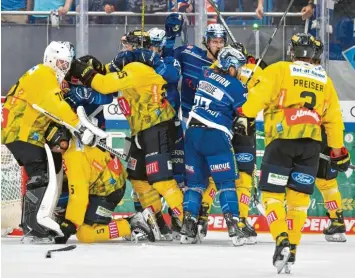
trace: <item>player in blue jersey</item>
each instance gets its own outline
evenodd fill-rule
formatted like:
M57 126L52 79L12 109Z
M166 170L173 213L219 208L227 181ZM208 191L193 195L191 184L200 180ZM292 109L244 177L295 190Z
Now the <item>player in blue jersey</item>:
M246 57L239 51L231 47L225 47L218 53L218 65L216 69L204 68L199 78L198 88L195 95L194 103L187 122L188 127L185 136L185 164L187 184L187 189L184 196L184 218L181 233L181 243L191 243L196 242L197 232L197 223L203 194L207 187L209 178L211 175L220 193L220 203L228 229L229 236L232 240L234 246L244 245L244 234L237 225L239 213L238 200L235 187L235 181L238 177L237 166L231 140L233 136L233 121L237 115L237 110L246 100L247 89L236 77L241 66L246 63Z

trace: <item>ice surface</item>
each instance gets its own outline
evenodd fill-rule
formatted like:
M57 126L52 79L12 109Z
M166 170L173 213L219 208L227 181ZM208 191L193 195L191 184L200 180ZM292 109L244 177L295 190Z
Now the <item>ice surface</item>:
M2 264L1 275L5 278L15 277L52 278L58 277L73 278L81 277L86 278L129 277L150 278L223 278L238 277L242 278L255 277L280 277L272 265L272 256L274 249L274 244L269 234L259 234L258 244L253 246L233 247L226 233L222 232L209 232L208 236L202 245L181 245L177 242L167 243L142 243L136 244L125 241L112 241L100 244L80 244L73 238L69 240L69 244L78 244L75 250L64 252L53 253L51 259L45 259L46 250L61 247L57 245L25 245L20 243L19 239L3 239L1 248ZM327 278L342 278L355 277L355 236L348 236L347 243L330 243L325 241L322 235L305 235L297 251L297 260L290 277L312 278L316 277ZM281 274L284 278L287 274Z

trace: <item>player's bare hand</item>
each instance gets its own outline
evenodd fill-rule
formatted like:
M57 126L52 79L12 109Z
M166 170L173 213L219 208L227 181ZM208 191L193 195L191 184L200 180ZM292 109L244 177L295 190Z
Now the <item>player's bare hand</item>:
M66 13L67 15L68 9L69 8L65 7L61 6L63 7L59 7L58 11L58 15L61 16L65 15Z
M262 19L264 12L263 5L259 4L255 11L256 12L256 16L260 19Z
M313 9L312 5L308 5L304 7L303 7L301 11L302 15L302 19L305 20L310 18L313 14Z

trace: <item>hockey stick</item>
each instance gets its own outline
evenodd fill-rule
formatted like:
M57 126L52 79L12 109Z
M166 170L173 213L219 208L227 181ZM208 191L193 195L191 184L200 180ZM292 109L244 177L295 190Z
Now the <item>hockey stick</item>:
M49 250L47 252L45 258L51 258L52 256L51 254L54 252L60 252L73 250L78 246L76 245L71 245L61 248Z
M245 85L247 85L251 79L253 75L263 59L267 51L271 44L274 37L285 19L287 14L291 7L294 1L295 0L291 0L286 10L280 20L277 27L274 30L274 31L269 40L259 59L251 73ZM207 1L211 1L213 0L209 0Z
M253 179L254 183L253 202L255 206L261 215L265 216L266 218L266 214L264 209L258 198L257 193L258 192L257 185L258 183L256 171L257 171L257 166L258 165L254 164Z
M40 112L53 120L69 129L73 134L79 134L82 132L81 131L72 126L65 122L60 119L52 114L48 112L42 108L35 104L33 104L32 107L36 110ZM125 160L127 159L126 155L120 153L98 140L97 145L98 146L113 154L119 158L123 160ZM79 119L82 120L84 123L86 120L84 118L83 119ZM101 130L104 134L105 132ZM104 138L106 137L102 137L100 138Z
M143 41L144 43L143 36L145 21L145 0L143 0L142 3L142 12L141 27L141 46L143 49Z

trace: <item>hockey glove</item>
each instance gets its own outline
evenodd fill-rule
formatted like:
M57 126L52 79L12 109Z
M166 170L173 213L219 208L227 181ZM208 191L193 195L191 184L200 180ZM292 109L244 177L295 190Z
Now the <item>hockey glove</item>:
M122 51L118 53L114 59L110 64L110 71L113 72L122 70L124 66L132 62L135 62L135 56L133 52L131 51Z
M70 71L71 77L74 77L78 79L82 83L86 86L90 86L92 81L94 77L97 73L98 72L94 70L92 66L87 65L86 63L82 62L79 60L74 60L72 63Z
M79 122L79 126L78 124L77 129L79 129L80 133L74 132L74 134L81 143L88 146L92 147L96 146L97 142L98 139L94 133L87 128L81 124Z
M70 221L65 219L61 224L60 226L62 233L63 231L64 236L59 236L55 237L55 243L58 244L66 244L71 235L77 234L76 233L77 230L75 225Z
M86 64L91 66L99 73L104 75L106 74L106 70L105 65L98 60L98 59L93 56L89 55L85 55L85 56L79 58L80 61L86 63Z
M183 23L183 17L181 14L177 13L173 13L168 16L167 17L165 21L165 29L167 38L170 38L177 37L181 36L182 27Z
M238 135L247 136L253 136L255 133L255 118L238 117L234 122L233 124L233 128L234 134Z
M350 162L350 156L348 152L347 148L343 147L341 149L341 153L337 155L335 154L334 150L331 150L330 154L331 166L334 169L339 171L340 172L345 172L349 168Z
M138 62L142 63L154 68L161 60L161 59L160 55L155 52L152 51L147 49L136 49L133 51L135 56L135 61Z

